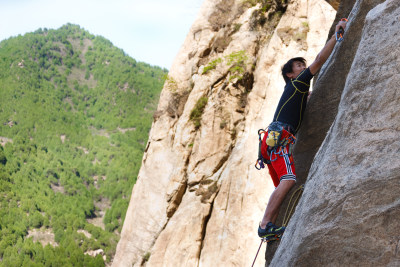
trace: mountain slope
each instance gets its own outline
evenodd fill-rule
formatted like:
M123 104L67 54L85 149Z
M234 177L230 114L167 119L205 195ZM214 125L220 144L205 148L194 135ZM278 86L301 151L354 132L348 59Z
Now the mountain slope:
M57 30L41 29L35 32L5 40L0 43L0 139L1 143L0 186L1 201L0 218L1 239L0 244L0 264L5 266L38 263L67 264L78 265L104 264L101 256L93 258L83 254L102 248L109 262L114 253L130 196L138 171L166 70L135 61L103 37L92 35L76 25L68 24ZM44 244L49 243L56 247L32 243L30 236Z

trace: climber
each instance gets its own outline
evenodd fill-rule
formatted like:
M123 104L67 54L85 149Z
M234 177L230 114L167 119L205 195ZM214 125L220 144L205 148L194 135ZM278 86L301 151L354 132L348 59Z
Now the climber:
M290 59L282 68L282 74L286 84L278 105L272 122L269 126L260 146L263 146L260 150L264 159L267 164L275 189L268 202L263 218L258 227L258 236L264 239L267 239L282 235L285 230L285 226L278 227L274 224L277 218L281 204L289 191L294 186L296 179L295 168L293 158L291 154L290 147L294 142L294 136L299 129L303 118L309 92L310 81L326 61L331 54L336 43L336 34L334 34L329 40L317 56L314 62L307 69L305 59L300 57ZM336 33L340 30L344 30L347 22L343 20L336 25Z

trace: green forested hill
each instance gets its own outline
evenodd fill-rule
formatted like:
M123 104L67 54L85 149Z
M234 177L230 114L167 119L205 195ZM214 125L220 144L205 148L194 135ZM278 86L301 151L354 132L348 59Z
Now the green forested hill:
M152 119L167 70L137 62L104 38L92 35L78 26L68 24L56 30L42 30L5 40L0 43L0 239L0 266L104 266L103 255L92 257L83 253L102 249L108 262L113 256L128 204L132 188L136 180Z

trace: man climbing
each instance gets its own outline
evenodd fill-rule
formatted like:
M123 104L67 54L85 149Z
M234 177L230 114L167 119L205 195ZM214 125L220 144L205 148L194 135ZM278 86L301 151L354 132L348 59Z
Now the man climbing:
M286 83L284 91L281 97L274 116L273 121L268 128L268 132L265 134L261 144L261 154L267 164L271 177L276 188L270 197L262 220L259 225L258 232L259 237L267 239L267 240L280 235L285 231L285 226L279 227L274 224L277 218L281 204L289 191L294 185L296 181L296 177L294 163L290 150L290 145L294 143L294 136L299 129L303 118L309 92L310 82L313 77L320 69L332 52L337 40L338 33L342 32L340 36L342 38L344 30L346 26L346 21L340 21L336 26L336 32L328 41L324 47L317 56L314 62L307 68L305 59L300 57L290 59L282 68L282 74Z

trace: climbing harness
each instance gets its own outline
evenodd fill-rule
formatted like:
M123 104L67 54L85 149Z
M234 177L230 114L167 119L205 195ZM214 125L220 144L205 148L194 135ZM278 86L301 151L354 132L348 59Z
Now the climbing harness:
M343 36L344 34L344 29L341 27L339 27L339 29L336 33L336 41L340 42L344 40ZM345 18L342 18L341 21L347 21L345 22L349 21Z
M261 129L258 130L259 140L259 146L258 157L256 162L255 167L258 170L265 168L265 164L270 164L271 160L269 159L268 154L274 153L274 154L283 156L286 154L291 154L291 148L288 152L285 148L288 144L294 144L296 139L293 134L288 131L290 126L289 126L278 121L275 121L269 125L267 130Z

